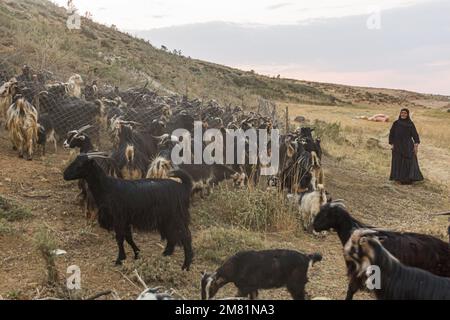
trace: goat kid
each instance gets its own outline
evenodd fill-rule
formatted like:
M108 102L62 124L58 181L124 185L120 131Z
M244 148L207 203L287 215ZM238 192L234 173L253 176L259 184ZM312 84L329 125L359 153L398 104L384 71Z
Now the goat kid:
M299 211L303 225L304 230L311 232L318 235L313 228L313 223L316 216L320 211L320 208L328 202L326 193L325 189L323 185L318 185L318 190L307 192L300 194L299 205Z
M280 250L250 251L240 252L226 260L224 264L213 273L203 273L201 283L201 296L203 300L213 299L219 289L229 283L234 283L238 290L238 297L249 297L253 300L257 298L259 289L269 289L286 287L294 300L305 300L305 286L308 281L307 273L314 263L322 260L322 256L318 253L308 255L292 250Z

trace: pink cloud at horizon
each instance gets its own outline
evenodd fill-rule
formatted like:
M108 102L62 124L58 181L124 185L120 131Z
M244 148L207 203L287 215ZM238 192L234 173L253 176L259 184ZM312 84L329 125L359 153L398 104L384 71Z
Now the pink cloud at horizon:
M406 90L422 93L447 95L450 96L450 69L436 70L430 70L426 76L422 76L414 70L402 73L392 70L362 71L348 72L328 71L295 65L266 65L256 66L242 65L237 67L244 70L253 70L257 73L272 76L277 76L278 74L283 78L289 78L308 81L338 84L365 87L382 88Z

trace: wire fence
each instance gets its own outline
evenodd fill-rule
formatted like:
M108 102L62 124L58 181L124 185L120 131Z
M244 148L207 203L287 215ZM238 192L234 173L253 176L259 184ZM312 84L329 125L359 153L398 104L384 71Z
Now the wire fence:
M149 130L155 121L161 121L166 124L180 115L187 116L194 121L203 121L214 127L226 127L233 122L239 127L241 122L249 119L262 118L272 122L277 127L279 123L276 106L273 102L261 99L258 108L258 112L245 112L240 106L222 106L214 100L204 101L197 99L189 99L185 96L175 94L161 95L148 87L148 81L143 85L123 91L116 87L105 85L98 88L96 84L84 85L75 82L70 78L68 82L58 81L52 73L44 71L34 72L28 67L24 67L21 74L13 78L17 85L16 96L23 96L37 108L39 117L45 117L51 121L60 140L64 138L68 131L75 130L87 125L93 126L86 132L99 142L102 134L106 134L111 123L115 119L137 123L142 130ZM8 77L3 77L2 82L8 81Z

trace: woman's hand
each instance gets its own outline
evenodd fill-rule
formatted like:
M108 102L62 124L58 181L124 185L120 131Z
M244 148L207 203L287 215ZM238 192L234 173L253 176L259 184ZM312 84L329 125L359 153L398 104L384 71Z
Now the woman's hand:
M389 145L391 146L391 150L394 150L394 145L393 144Z

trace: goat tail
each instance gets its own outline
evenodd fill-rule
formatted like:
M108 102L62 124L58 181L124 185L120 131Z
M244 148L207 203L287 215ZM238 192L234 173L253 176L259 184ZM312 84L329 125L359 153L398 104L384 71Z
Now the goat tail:
M182 184L190 191L193 189L193 182L192 178L189 174L182 170L175 170L170 173L170 178L176 178L180 179Z
M322 259L322 255L319 253L315 253L308 255L308 256L310 260L309 265L309 267L311 267L315 264L313 263L320 262Z
M125 152L125 156L128 163L129 163L133 162L134 158L135 150L133 145L127 145Z

